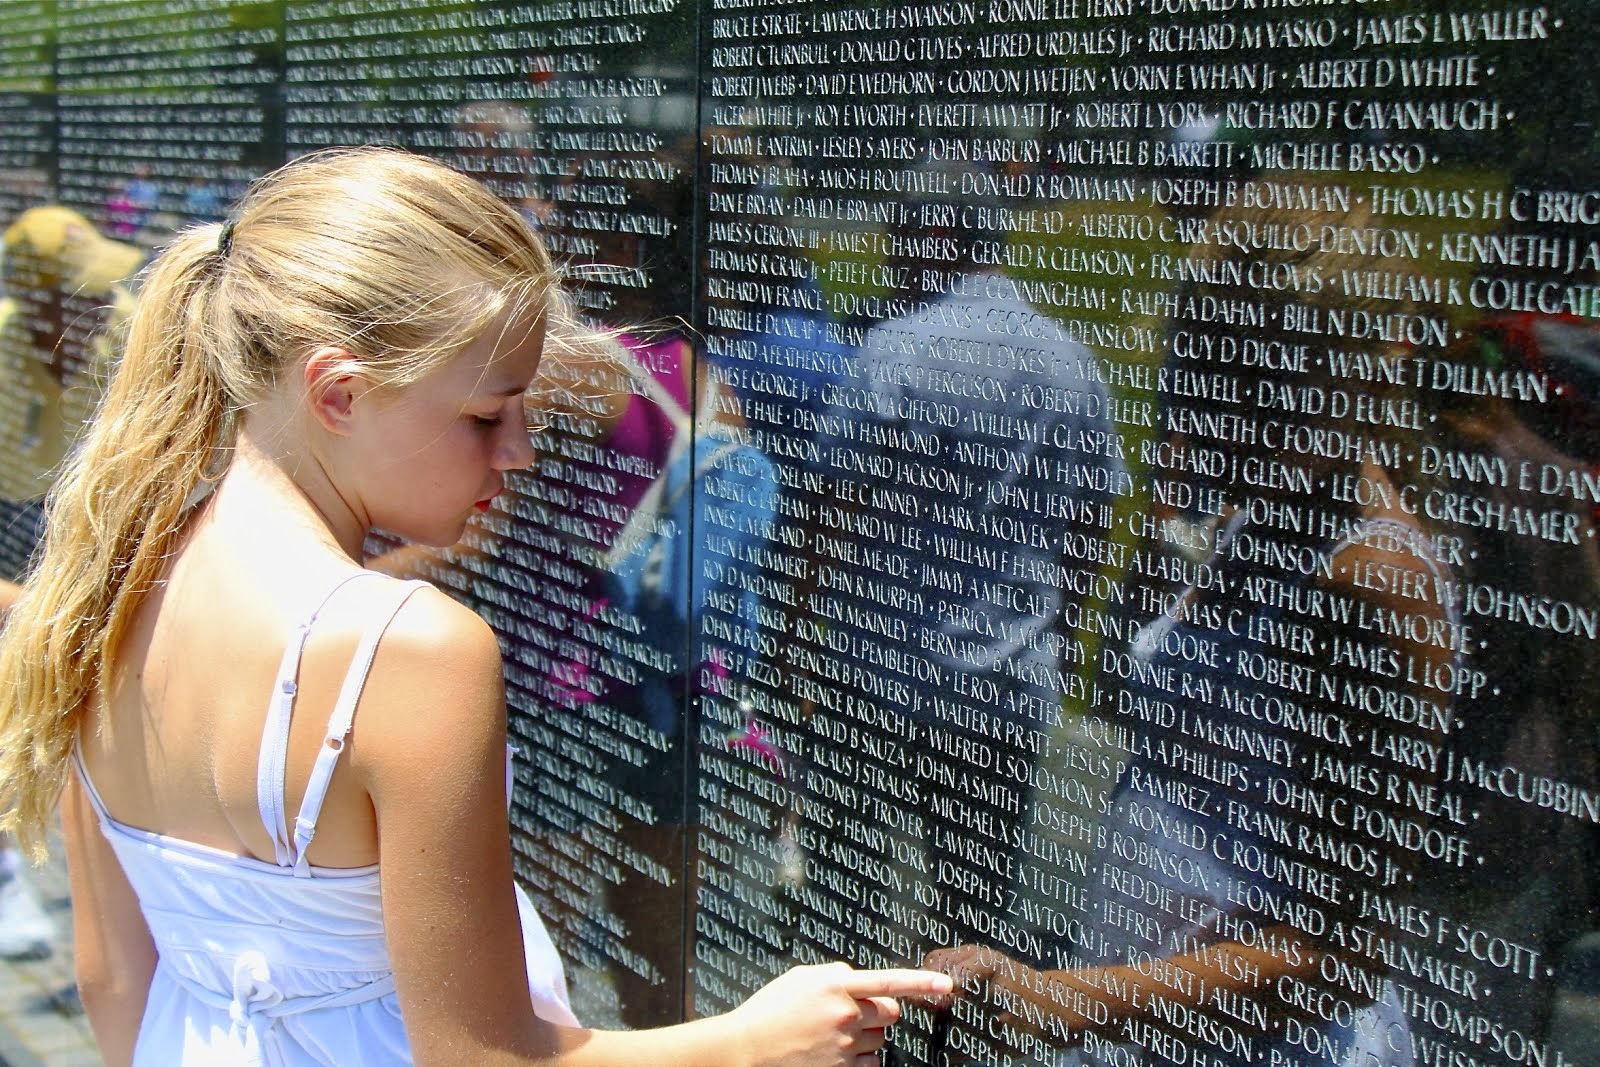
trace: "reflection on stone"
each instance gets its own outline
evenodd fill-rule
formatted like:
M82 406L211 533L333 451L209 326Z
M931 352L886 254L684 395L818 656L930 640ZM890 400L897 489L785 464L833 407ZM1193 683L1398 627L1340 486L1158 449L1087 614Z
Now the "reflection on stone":
M1571 56L1552 10L1368 15L1022 4L731 10L711 25L706 349L743 394L752 437L779 461L796 536L783 538L773 619L787 639L766 686L772 715L809 729L810 786L799 836L834 868L796 888L802 938L867 963L956 940L983 946L933 956L990 982L939 1034L948 1051L983 1062L1502 1062L1571 1060L1545 943L1578 940L1592 893L1580 864L1533 860L1530 830L1572 857L1592 847L1593 744L1584 638L1554 673L1550 629L1578 630L1593 598L1593 517L1552 497L1586 477L1587 400L1562 410L1525 337L1535 332L1573 375L1589 357L1593 292L1575 189L1595 168L1529 170L1514 116L1542 108L1521 80L1533 54ZM1056 623L1041 671L1019 643L1021 604ZM1516 883L1563 888L1509 918ZM1555 560L1574 580L1565 597L1535 576ZM965 236L991 281L954 268ZM1019 703L1005 683L1026 672L1043 690ZM801 74L772 69L783 48L805 50ZM1555 448L1548 489L1534 484L1535 455ZM1533 735L1584 739L1539 757ZM1497 805L1520 813L1517 831L1487 823ZM1028 308L974 307L1015 293ZM1105 504L1060 503L1090 487ZM996 387L1031 363L1035 380Z
M560 330L538 391L539 461L449 554L384 545L383 565L426 575L485 614L502 636L518 761L513 780L515 862L575 968L574 1003L586 1021L642 1025L721 1010L794 961L935 962L962 973L967 992L943 1015L912 1007L894 1039L902 1063L1570 1065L1600 1060L1595 864L1600 795L1594 644L1600 627L1599 200L1586 10L1574 3L1294 5L1204 0L454 2L62 3L9 4L0 16L0 215L8 228L28 210L64 203L102 237L149 244L189 218L216 218L250 176L324 145L381 140L440 156L518 204L569 266L574 306L609 335ZM55 410L36 399L103 343L102 291L45 284L6 240L7 382L0 439L19 558L34 531L18 481Z

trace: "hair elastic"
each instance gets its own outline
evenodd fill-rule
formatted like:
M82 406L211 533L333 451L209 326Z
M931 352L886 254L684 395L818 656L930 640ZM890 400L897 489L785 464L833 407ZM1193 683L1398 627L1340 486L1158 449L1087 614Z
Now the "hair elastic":
M231 219L223 224L218 236L217 245L217 251L221 257L227 258L231 252L234 233L234 223Z

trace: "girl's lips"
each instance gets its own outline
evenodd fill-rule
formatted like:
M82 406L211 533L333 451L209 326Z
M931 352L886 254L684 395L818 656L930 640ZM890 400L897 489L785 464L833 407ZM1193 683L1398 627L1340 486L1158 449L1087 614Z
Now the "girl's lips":
M475 507L481 512L487 512L495 499L501 494L498 490L496 493L485 499L479 501L475 503Z

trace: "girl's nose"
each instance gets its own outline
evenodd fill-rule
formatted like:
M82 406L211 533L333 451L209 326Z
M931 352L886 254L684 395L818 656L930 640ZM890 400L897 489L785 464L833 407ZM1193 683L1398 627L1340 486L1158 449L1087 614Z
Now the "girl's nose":
M536 451L532 443L529 429L518 420L507 419L506 424L506 436L496 450L495 467L499 470L521 470L531 466L536 457Z

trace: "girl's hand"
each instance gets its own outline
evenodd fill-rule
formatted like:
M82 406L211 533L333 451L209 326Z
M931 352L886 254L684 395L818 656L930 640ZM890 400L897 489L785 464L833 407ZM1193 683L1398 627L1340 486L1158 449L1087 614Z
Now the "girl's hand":
M950 995L953 983L946 975L924 970L856 970L843 962L795 968L767 984L731 1013L742 1031L748 1054L744 1061L764 1067L877 1067L885 1038L884 1029L899 1019L898 997L943 998Z

